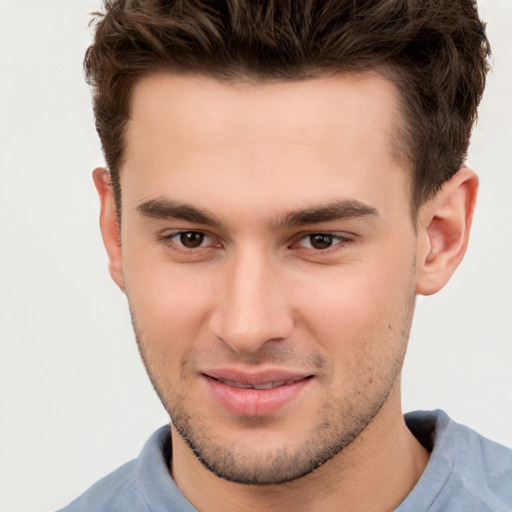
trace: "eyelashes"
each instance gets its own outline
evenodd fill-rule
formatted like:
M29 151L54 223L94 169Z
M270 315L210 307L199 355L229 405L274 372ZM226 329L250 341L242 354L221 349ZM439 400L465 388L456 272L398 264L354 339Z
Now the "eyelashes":
M157 241L161 243L168 252L177 256L193 261L201 259L209 259L209 256L213 255L212 252L222 248L222 244L213 237L202 231L190 230L167 232L162 233L157 236Z
M298 246L306 248L315 250L322 251L326 250L334 246L345 243L349 243L351 240L347 237L331 233L311 233L301 238L297 244Z
M157 239L170 252L186 256L189 255L193 258L204 256L206 252L216 251L223 248L223 244L218 238L203 231L195 230L180 230L171 232L165 232L158 235ZM287 249L308 255L315 255L320 256L330 254L342 250L354 241L354 237L347 234L342 234L334 232L309 232L296 235L287 245Z
M183 231L170 236L169 239L174 243L176 243L185 248L190 249L195 249L201 247L211 239L205 234L201 232L195 231Z

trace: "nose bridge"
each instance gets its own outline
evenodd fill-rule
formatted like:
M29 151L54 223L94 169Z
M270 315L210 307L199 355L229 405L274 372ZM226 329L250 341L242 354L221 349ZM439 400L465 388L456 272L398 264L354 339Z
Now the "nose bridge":
M288 336L293 323L287 304L285 291L276 275L275 267L263 250L256 248L248 248L238 251L230 257L227 271L224 275L227 281L222 284L223 292L220 296L212 321L214 333L233 349L238 352L252 352L257 350L266 342L272 340L282 340Z

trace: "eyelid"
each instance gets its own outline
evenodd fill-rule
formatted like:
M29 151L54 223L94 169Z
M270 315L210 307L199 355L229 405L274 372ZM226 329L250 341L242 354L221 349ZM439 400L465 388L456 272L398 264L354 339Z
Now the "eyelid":
M306 233L302 233L295 237L295 241L291 245L292 248L298 247L297 248L315 252L316 253L326 253L332 251L338 250L353 242L356 237L355 235L343 232L343 233L338 232L318 230L319 231L311 231ZM334 244L324 249L317 249L313 247L306 247L299 244L303 241L315 235L321 235L332 236Z
M179 252L196 252L214 247L219 247L221 243L212 243L204 245L204 241L207 240L214 241L214 237L204 230L192 229L176 229L178 230L164 231L157 234L157 240L170 249ZM176 238L185 233L196 233L202 235L204 238L203 243L199 246L195 248L188 248L177 241Z
M221 247L222 245L215 236L204 230L198 229L176 229L163 231L157 234L156 239L170 250L177 252L188 253L198 253L198 252ZM292 249L300 249L316 253L327 253L342 249L348 244L352 243L358 237L351 233L322 230L303 232L296 235L288 247ZM301 245L301 242L314 235L324 235L333 237L333 244L325 249L318 249ZM184 233L196 233L205 237L200 246L193 248L188 248L175 239Z

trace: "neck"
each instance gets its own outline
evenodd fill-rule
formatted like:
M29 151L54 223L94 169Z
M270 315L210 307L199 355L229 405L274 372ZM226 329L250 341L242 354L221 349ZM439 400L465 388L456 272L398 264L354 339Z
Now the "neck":
M356 512L393 510L403 501L418 481L428 462L429 454L406 427L401 410L398 384L379 413L367 427L352 443L315 471L297 480L281 485L258 486L238 484L226 481L216 476L202 466L182 439L173 429L173 459L171 465L171 472L176 483L184 495L199 512L208 512L218 510L229 512L290 511L304 512L314 510Z

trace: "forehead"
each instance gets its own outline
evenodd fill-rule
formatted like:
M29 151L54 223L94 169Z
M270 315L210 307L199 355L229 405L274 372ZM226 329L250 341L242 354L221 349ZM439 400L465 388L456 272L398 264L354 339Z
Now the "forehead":
M129 181L140 197L150 195L166 184L184 196L193 193L196 199L204 190L203 204L214 201L215 191L228 189L236 192L241 204L257 195L265 201L265 191L271 188L278 189L290 208L299 208L302 201L318 202L319 196L329 191L335 183L339 185L338 196L354 197L370 190L369 184L405 168L398 158L394 143L400 118L396 87L376 72L358 74L345 74L299 81L269 82L221 82L205 76L178 76L164 73L144 78L134 89L129 123L126 135L125 164L121 172L121 187L125 196L125 181ZM406 173L401 173L402 182Z
M285 135L293 144L305 140L313 144L317 142L338 144L345 127L353 134L359 133L349 128L355 124L371 124L376 128L375 135L381 142L393 143L392 133L401 119L398 109L397 89L391 82L375 71L355 74L351 73L293 81L220 81L204 75L185 76L163 73L152 75L141 80L134 88L131 107L131 126L147 124L162 130L172 130L183 138L182 142L197 143L197 137L201 138L202 144L218 144L220 139L229 135L227 142L245 142L252 137L258 138L264 133L277 133L281 140ZM161 123L166 117L173 125ZM337 131L331 130L334 124Z

